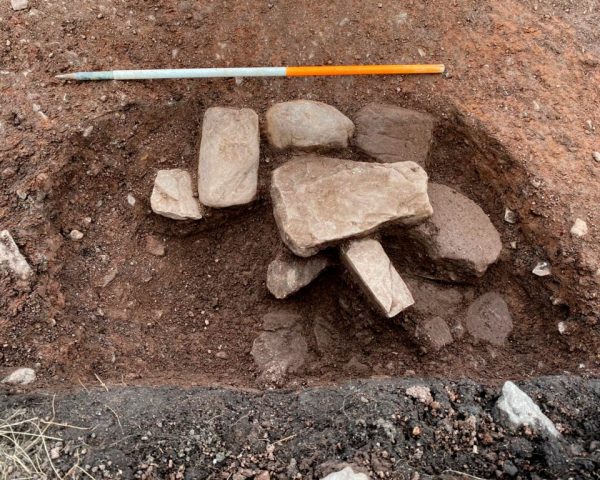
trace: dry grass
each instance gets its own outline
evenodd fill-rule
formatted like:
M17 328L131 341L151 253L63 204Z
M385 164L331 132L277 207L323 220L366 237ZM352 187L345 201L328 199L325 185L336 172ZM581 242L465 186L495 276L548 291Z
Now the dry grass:
M79 466L75 464L66 475L61 475L54 463L50 453L49 443L64 441L63 439L50 433L60 428L68 428L81 429L83 428L54 422L54 414L50 420L45 420L38 417L31 417L29 412L24 409L18 409L1 414L0 423L0 480L53 479L73 478L69 473L78 470Z

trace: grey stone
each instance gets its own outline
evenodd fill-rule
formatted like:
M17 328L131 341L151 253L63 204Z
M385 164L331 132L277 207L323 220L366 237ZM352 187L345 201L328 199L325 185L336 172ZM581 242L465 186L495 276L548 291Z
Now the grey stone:
M431 404L433 401L433 399L430 388L424 385L416 385L406 389L405 394L427 405Z
M588 228L587 223L583 220L579 218L577 218L574 223L570 231L571 235L575 236L576 237L581 237L585 236L588 232Z
M27 9L29 6L29 1L27 0L11 0L11 5L12 9L16 11L23 10Z
M433 213L427 194L427 175L423 169L413 162L382 164L358 162L325 157L307 156L289 162L273 171L271 190L275 218L283 241L295 254L304 257L313 255L322 249L348 238L365 235L387 224L397 223L413 225L426 219Z
M158 170L150 200L152 210L156 213L165 217L178 220L197 219L202 219L202 214L198 202L193 195L191 176L187 171L179 169L173 169L169 170Z
M314 280L329 264L328 258L322 255L318 255L308 258L304 258L289 254L283 254L269 264L267 272L267 287L272 294L279 299L283 299L299 290Z
M545 415L544 415L539 407L526 393L521 390L511 381L506 381L502 389L502 394L495 405L500 418L506 422L509 426L516 428L526 425L539 432L544 432L553 437L559 437L560 434L551 420Z
M13 385L26 385L31 383L36 380L36 375L34 370L30 368L21 368L14 371L3 379L1 383Z
M381 104L369 104L359 111L356 116L356 138L355 142L358 148L381 162L413 161L424 167L425 166L433 136L435 121L434 117L429 114L394 106Z
M437 277L451 280L462 280L468 277L481 277L489 266L497 260L502 248L501 237L487 215L476 203L449 187L440 184L430 183L428 191L430 201L433 208L433 216L426 222L411 229L408 234L435 264Z
M258 368L261 372L261 378L264 382L281 385L287 374L296 372L304 365L308 350L308 345L302 333L301 317L295 314L284 312L280 312L273 314L269 314L264 317L264 331L254 340L251 354Z
M354 130L354 123L335 108L321 102L306 100L295 100L274 105L266 112L266 127L268 139L273 146L280 149L284 149L289 147L303 149L334 148L346 148Z
M8 230L4 230L0 232L0 269L8 272L23 280L25 280L32 275L32 270L26 259L21 253Z
M322 478L322 480L369 480L369 478L366 474L362 473L358 473L354 471L352 467L348 466L343 469L336 472L331 473L325 477Z
M389 318L394 317L414 303L413 298L408 288L392 264L380 243L373 239L362 239L352 241L342 248L342 260L353 274L362 288L381 313Z
M215 107L208 109L204 116L198 168L198 191L200 202L205 205L218 208L246 204L250 202L256 197L257 189L259 158L259 126L257 113L250 109L239 109Z
M421 319L417 321L414 333L416 341L424 348L429 351L438 351L453 342L453 337L449 326L443 318L437 316L433 317Z
M470 335L479 340L490 343L497 346L502 346L513 329L513 323L511 315L504 298L499 294L492 291L481 296L474 301L468 309L466 317L466 328Z

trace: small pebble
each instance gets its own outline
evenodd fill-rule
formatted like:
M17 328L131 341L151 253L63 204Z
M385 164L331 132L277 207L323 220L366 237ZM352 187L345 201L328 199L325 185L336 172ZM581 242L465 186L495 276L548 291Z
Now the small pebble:
M549 263L550 262L539 262L532 271L533 274L540 277L543 277L551 275L551 267Z
M75 229L70 232L69 236L72 240L77 241L81 240L82 239L84 235L81 231Z
M571 234L576 237L581 237L585 236L588 232L588 228L587 223L579 218L577 218L574 223L570 231Z
M29 6L29 1L27 0L11 0L11 5L12 9L16 11L23 10L27 9Z
M594 160L600 163L600 152L596 151L594 151L592 155Z
M127 201L130 206L134 206L136 202L136 198L131 194L128 194L127 197Z
M517 222L517 218L515 212L507 208L505 208L504 219L507 223L511 224L515 224Z

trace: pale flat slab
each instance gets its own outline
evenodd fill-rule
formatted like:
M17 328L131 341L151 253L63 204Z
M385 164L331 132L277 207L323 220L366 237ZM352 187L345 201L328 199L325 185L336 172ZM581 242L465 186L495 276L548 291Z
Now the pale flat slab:
M202 215L198 201L193 195L191 176L187 171L179 169L158 170L150 200L152 210L159 215L178 220L195 219L201 219Z
M414 304L413 298L407 286L400 276L379 242L373 239L362 239L352 241L342 248L342 259L344 263L354 275L363 289L383 314L389 318L396 316L402 311Z
M246 204L250 202L255 198L257 190L259 159L259 125L257 113L250 109L240 109L217 107L212 107L207 110L204 117L198 167L198 190L200 202L207 206L218 208Z
M11 272L18 277L24 280L28 278L32 273L32 269L14 241L8 230L4 230L0 232L0 269L5 269Z
M431 216L432 210L427 193L427 173L414 162L404 162L384 164L359 162L319 156L305 156L290 161L273 172L271 191L275 218L284 242L295 254L305 257L313 255L320 250L349 238L366 235L387 224L400 223L407 225L417 224Z
M315 279L329 264L328 258L322 255L318 255L308 258L298 257L289 253L281 255L270 263L267 272L267 287L275 298L283 299L303 288Z

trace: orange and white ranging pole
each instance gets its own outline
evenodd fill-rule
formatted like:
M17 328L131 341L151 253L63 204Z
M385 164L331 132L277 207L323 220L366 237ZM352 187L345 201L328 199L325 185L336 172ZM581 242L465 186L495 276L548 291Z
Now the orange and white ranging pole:
M159 79L208 78L241 77L290 77L323 76L374 75L442 74L445 70L445 66L440 64L410 64L408 65L359 65L323 66L262 67L216 68L174 69L126 70L88 72L79 72L57 75L56 78L78 80L136 80Z

